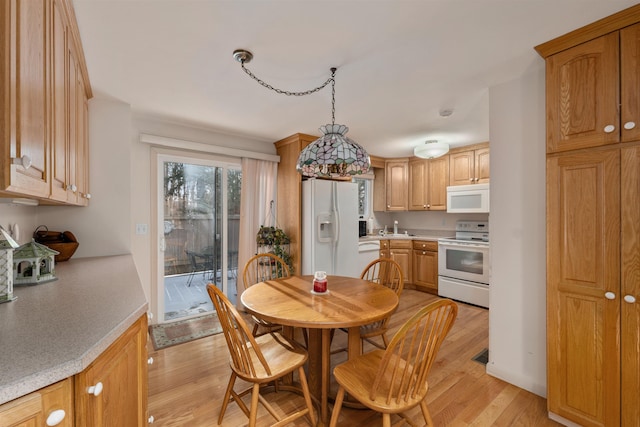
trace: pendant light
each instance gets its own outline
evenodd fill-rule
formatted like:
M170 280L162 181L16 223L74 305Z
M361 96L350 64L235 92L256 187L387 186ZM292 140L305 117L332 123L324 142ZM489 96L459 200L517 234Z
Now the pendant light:
M335 124L335 76L336 68L331 68L331 77L320 86L310 90L301 92L291 92L277 89L259 79L244 66L253 58L251 52L239 49L233 52L234 58L241 63L242 69L252 78L265 87L278 93L292 96L302 96L317 92L331 83L332 89L332 124L322 125L319 129L323 135L301 151L298 159L296 168L298 172L307 177L321 177L325 178L353 176L368 173L370 168L370 157L364 148L346 136L349 129L346 125Z

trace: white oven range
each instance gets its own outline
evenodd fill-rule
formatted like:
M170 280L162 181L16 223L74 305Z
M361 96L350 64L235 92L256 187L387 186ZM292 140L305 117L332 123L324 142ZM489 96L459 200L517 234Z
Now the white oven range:
M489 304L489 288L490 278L488 221L471 221L461 220L456 223L456 238L439 239L438 262L438 292L440 296L488 308Z

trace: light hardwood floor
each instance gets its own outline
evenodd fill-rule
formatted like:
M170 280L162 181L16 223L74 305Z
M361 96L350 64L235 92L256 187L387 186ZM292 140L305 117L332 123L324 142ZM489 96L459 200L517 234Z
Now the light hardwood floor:
M426 398L435 426L559 426L548 418L545 399L486 374L484 365L471 359L488 346L488 310L460 303L458 318L443 345L429 376L430 390ZM149 354L155 359L149 370L149 413L155 417L154 426L168 427L186 426L195 427L216 426L222 397L229 379L228 353L224 336L221 334L157 351L149 345ZM402 295L399 308L392 318L391 327L393 332L420 307L437 297L407 288ZM380 415L369 410L353 409L342 407L338 426L378 426L382 424ZM291 407L304 405L303 398L290 392L268 393L267 398L286 413ZM235 403L230 403L221 426L235 427L247 424L247 419ZM260 408L258 425L269 425L274 421L264 409ZM346 334L337 332L332 347L345 347ZM332 356L332 366L346 359L346 353L342 352ZM304 417L292 426L306 426L310 423ZM411 413L419 423L422 418L416 407ZM338 387L333 384L332 389L334 395ZM364 350L371 348L368 343Z

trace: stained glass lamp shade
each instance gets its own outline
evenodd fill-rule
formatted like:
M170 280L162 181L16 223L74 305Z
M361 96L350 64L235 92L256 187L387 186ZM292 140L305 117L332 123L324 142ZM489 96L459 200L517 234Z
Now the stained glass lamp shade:
M306 177L330 177L366 174L370 168L370 157L364 148L344 135L349 131L347 126L336 124L328 124L320 127L323 136L304 148L299 155L297 166L297 171Z

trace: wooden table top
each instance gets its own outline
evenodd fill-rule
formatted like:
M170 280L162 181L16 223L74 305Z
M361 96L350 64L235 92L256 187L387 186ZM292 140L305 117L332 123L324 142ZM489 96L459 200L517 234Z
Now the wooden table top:
M357 278L337 276L328 276L328 295L315 295L311 293L313 276L291 276L291 277L263 282L253 285L242 293L241 300L249 312L267 321L288 326L320 329L347 328L367 324L384 318L397 308L399 301L397 295L387 287Z

